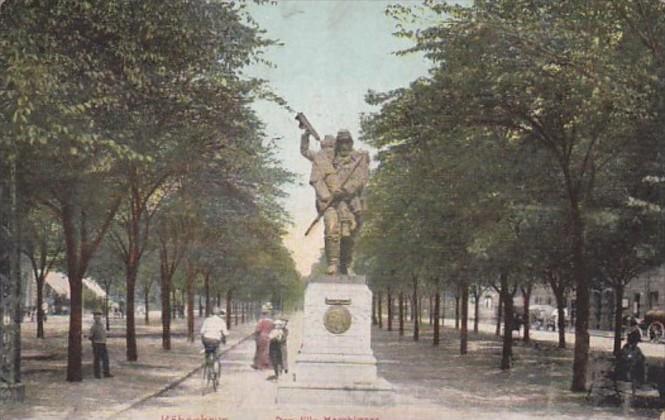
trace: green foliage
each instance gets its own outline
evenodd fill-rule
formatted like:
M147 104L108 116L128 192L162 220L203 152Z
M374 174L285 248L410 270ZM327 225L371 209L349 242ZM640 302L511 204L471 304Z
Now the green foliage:
M271 144L264 141L261 124L249 105L255 98L266 98L285 105L262 81L243 76L245 66L262 61L261 50L272 43L246 12L244 5L232 2L188 1L69 0L47 1L8 1L0 7L0 147L16 154L25 206L49 208L63 225L66 247L66 260L70 277L83 277L92 263L94 275L104 282L116 279L118 274L136 273L143 252L160 248L150 232L156 225L163 239L179 250L175 260L184 256L197 263L197 268L220 271L219 282L230 288L252 269L252 254L276 250L267 264L287 285L295 272L290 255L281 248L281 236L288 218L278 202L291 175L279 167ZM80 380L80 368L68 370L68 380ZM156 266L151 266L139 274L152 279ZM112 262L111 246L115 248L117 261ZM102 255L94 260L100 246Z
M584 341L590 275L601 269L615 277L622 270L631 278L662 260L663 208L663 98L660 93L665 85L665 6L664 2L598 1L555 2L522 0L476 1L466 7L433 0L417 5L395 5L386 11L396 19L399 36L413 41L413 47L398 54L422 53L433 63L429 75L413 82L408 87L385 93L369 92L365 100L381 109L363 119L363 138L378 149L379 165L369 187L370 212L360 245L358 268L370 275L376 287L404 287L410 279L406 272L445 279L449 284L470 283L480 276L497 279L499 272L518 282L536 277L569 277L576 286L580 324L578 344ZM584 387L584 345L576 350L575 391Z

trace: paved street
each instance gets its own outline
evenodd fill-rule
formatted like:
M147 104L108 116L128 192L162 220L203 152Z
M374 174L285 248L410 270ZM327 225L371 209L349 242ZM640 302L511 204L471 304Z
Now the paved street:
M570 361L567 353L558 351L534 353L531 348L517 346L515 351L518 361L513 372L501 372L497 367L499 344L484 337L471 338L470 353L463 357L456 355L457 342L455 330L445 330L440 348L431 346L428 328L424 325L422 341L415 343L407 336L400 339L395 332L373 329L373 347L379 363L379 372L396 387L396 405L389 407L320 406L314 402L308 405L275 404L277 383L266 380L271 371L255 371L250 366L254 350L253 342L247 341L225 355L223 359L221 387L217 393L209 392L203 395L202 379L198 374L165 394L123 414L120 419L172 419L287 420L361 419L365 418L402 420L413 419L420 420L498 418L516 419L551 418L579 419L596 418L603 419L618 418L653 417L654 412L640 413L625 409L601 409L586 405L582 396L567 393ZM295 358L294 349L299 348L300 314L291 318L291 333L289 344L291 361Z
M65 382L68 318L64 316L49 317L46 327L46 340L34 339L34 324L26 323L23 329L23 343L24 347L22 369L23 378L26 388L26 400L23 404L15 403L5 404L0 411L0 420L24 418L35 419L80 419L112 417L117 412L140 400L156 393L169 384L180 379L201 364L200 342L189 343L186 338L186 324L184 319L172 320L172 351L161 350L161 327L158 314L153 314L153 323L144 326L142 319L137 322L137 341L139 353L139 361L127 363L125 353L124 319L113 319L107 344L114 378L98 379L93 378L91 348L88 342L83 342L83 382ZM228 348L246 336L254 327L253 323L234 326L230 334ZM84 318L84 332L90 327L90 315ZM196 318L197 329L201 319Z
M613 348L613 336L611 332L603 331L597 331L591 330L590 344L592 349L597 350L611 352ZM643 342L639 345L646 357L650 357L665 358L665 344L660 344ZM558 332L530 329L530 335L532 339L551 342L558 342ZM479 325L479 331L490 333L495 333L495 324L488 322L481 322ZM566 332L566 344L572 346L575 340L575 335L571 332ZM445 319L444 325L450 326L454 326L454 319ZM473 324L470 319L468 328L473 329Z

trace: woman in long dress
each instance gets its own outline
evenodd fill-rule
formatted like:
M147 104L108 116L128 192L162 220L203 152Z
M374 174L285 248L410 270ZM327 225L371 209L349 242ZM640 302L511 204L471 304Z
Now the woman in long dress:
M269 355L269 346L270 340L269 335L274 326L273 320L269 318L269 311L262 311L262 318L257 323L255 330L256 351L252 367L256 369L270 369L271 365Z

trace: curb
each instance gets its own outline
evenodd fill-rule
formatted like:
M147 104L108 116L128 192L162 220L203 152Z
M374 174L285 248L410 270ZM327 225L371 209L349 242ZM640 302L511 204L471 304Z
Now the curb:
M143 404L149 400L160 396L170 390L176 387L191 377L203 368L203 362L201 365L195 368L181 377L174 380L168 383L160 389L154 392L151 392L145 395L138 400L130 403L124 407L114 412L114 413L105 417L109 419L114 418ZM220 353L221 356L236 348L238 346L253 336L254 334L252 333L241 338L235 343L231 345Z

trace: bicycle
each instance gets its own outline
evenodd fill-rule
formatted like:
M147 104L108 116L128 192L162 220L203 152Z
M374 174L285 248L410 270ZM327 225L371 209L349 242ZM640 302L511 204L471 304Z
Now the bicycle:
M203 374L204 388L203 393L205 393L205 389L211 386L216 393L219 384L219 380L221 372L221 365L220 358L217 353L217 351L211 352L206 351L204 358Z

